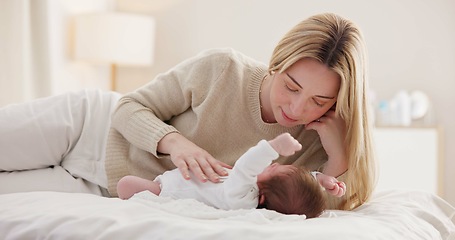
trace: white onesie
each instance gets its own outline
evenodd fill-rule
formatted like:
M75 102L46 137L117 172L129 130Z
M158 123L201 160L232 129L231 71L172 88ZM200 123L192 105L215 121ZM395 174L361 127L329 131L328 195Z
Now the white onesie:
M219 183L215 183L208 181L204 183L197 180L185 180L178 169L168 171L154 179L161 184L161 191L160 196L169 197L176 199L183 199L188 198L195 199L213 207L226 210L235 209L253 209L258 206L259 196L259 189L257 183L257 175L261 173L265 168L271 164L273 160L277 159L279 155L266 140L261 140L257 145L251 148L240 157L236 162L232 170L228 169L229 176ZM196 179L193 174L190 178Z

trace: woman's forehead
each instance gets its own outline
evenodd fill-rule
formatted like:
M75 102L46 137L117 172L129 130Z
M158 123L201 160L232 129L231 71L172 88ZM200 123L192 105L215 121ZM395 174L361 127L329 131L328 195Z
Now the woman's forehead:
M336 95L340 87L340 76L336 72L325 65L313 59L307 58L298 61L285 71L284 70L284 75L296 83L299 87L303 88L305 87L309 88L310 87L321 94L328 95Z

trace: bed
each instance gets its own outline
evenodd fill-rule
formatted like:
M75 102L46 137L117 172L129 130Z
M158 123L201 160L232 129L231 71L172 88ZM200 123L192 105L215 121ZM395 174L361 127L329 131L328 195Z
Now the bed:
M310 239L360 239L364 240L375 239L455 239L455 227L454 222L455 208L437 196L426 192L405 190L384 190L375 193L371 201L352 211L327 210L321 217L310 219L296 215L284 215L264 209L226 211L213 208L193 200L174 200L155 196L148 192L140 192L128 200L101 197L93 194L52 192L27 192L0 195L0 239L177 239Z

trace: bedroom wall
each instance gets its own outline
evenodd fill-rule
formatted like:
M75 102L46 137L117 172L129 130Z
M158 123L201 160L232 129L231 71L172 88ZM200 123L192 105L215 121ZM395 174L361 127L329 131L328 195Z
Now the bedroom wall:
M431 97L436 124L441 127L443 135L443 146L444 196L450 203L455 204L455 189L451 183L455 182L455 143L455 113L452 109L455 101L455 1L447 0L409 0L397 1L391 0L375 1L347 0L342 2L336 1L313 1L285 0L279 2L255 0L246 1L240 0L194 0L190 1L176 0L171 1L125 0L117 0L117 10L152 14L157 22L155 64L148 69L135 69L121 68L118 72L120 81L119 86L121 92L131 91L152 79L155 75L168 69L174 65L206 48L221 47L232 47L260 60L267 62L274 45L285 32L299 21L313 14L323 12L335 12L355 21L363 30L369 51L371 86L378 99L389 99L399 90L423 90ZM413 170L410 165L404 172Z
M34 99L40 97L86 88L99 88L108 89L110 71L108 66L94 66L86 63L74 61L71 50L71 34L72 16L79 14L94 11L104 11L112 7L112 0L42 0L38 1L32 0L0 0L0 106Z

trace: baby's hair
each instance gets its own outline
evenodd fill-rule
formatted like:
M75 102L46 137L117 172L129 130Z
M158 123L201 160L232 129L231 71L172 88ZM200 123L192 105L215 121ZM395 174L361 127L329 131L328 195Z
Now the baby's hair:
M305 214L307 218L312 218L317 217L326 209L327 203L326 196L318 182L311 174L309 171L301 167L297 167L293 166L290 171L274 176L268 180L258 183L260 186L260 193L264 195L265 199L264 203L259 205L258 208L264 208L286 214Z

